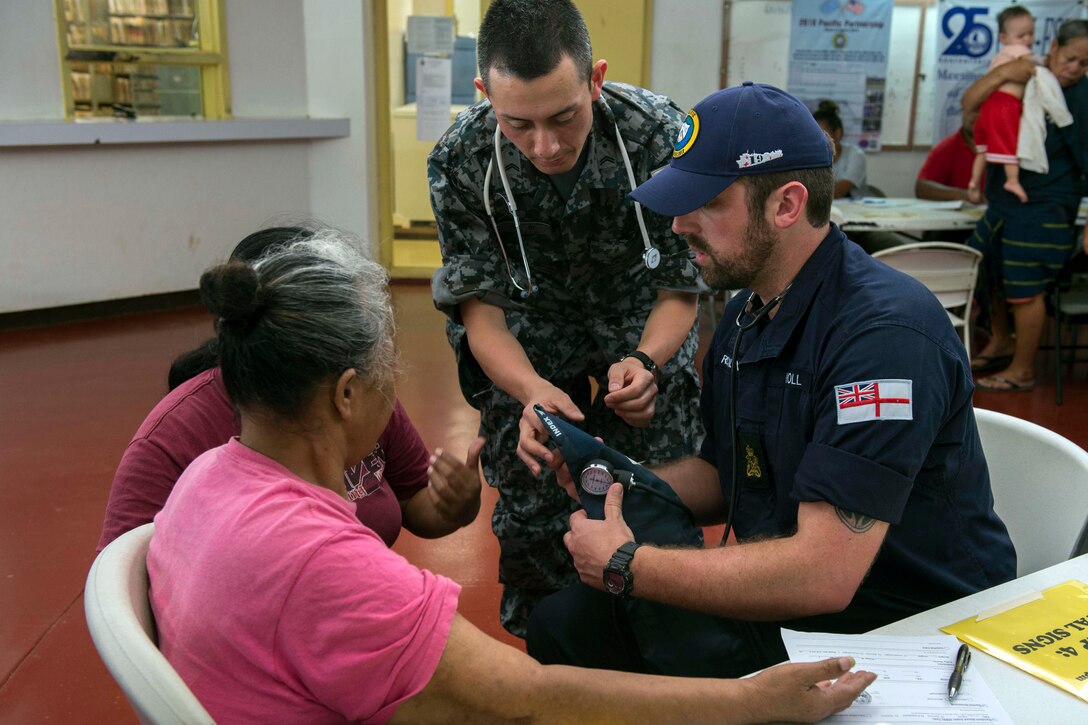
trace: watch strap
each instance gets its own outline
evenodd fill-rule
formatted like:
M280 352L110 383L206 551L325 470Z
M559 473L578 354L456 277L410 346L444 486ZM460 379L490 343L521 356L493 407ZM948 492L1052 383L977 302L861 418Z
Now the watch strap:
M607 591L622 597L628 597L634 590L633 577L630 567L635 551L643 545L633 541L630 541L620 546L610 559L605 568L604 581ZM608 573L618 574L625 581L622 591L614 591L608 587Z
M644 368L654 376L655 382L659 382L660 374L659 368L651 357L645 353L639 350L635 350L622 356L620 362L628 358L633 358L638 360L643 364Z

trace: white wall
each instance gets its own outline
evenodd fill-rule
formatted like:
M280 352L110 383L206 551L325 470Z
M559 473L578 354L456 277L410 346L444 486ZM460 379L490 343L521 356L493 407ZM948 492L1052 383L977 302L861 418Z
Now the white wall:
M721 61L723 4L720 0L654 0L653 12L650 89L670 97L685 111L720 87L719 73Z
M56 118L63 104L60 82L59 55L57 50L53 3L39 0L5 0L0 6L0 68L4 69L0 74L0 117L4 120L31 120Z
M308 113L306 95L308 46L304 37L304 9L301 0L225 0L234 115L239 117L284 116L304 116Z
M305 0L305 33L307 105L311 116L350 118L351 135L346 138L314 142L310 149L309 205L313 215L320 220L361 236L375 259L379 258L378 243L377 190L369 180L370 170L376 167L377 157L373 155L375 127L373 104L369 100L372 93L372 44L365 43L374 15L364 12L363 0Z
M350 117L351 138L311 141L0 149L0 217L5 220L0 236L0 313L191 289L202 270L225 255L241 237L268 223L311 214L368 238L372 222L366 182L368 132L361 0L229 0L226 5L234 116L241 117L300 115ZM0 7L0 115L4 120L58 118L63 115L52 3L41 0L3 0Z

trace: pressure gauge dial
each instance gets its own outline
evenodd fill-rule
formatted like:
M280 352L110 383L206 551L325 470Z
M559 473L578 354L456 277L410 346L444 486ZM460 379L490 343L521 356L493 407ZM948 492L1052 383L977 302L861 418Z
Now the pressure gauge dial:
M614 481L611 468L605 461L595 460L589 462L582 470L580 479L581 487L587 492L596 495L604 495Z

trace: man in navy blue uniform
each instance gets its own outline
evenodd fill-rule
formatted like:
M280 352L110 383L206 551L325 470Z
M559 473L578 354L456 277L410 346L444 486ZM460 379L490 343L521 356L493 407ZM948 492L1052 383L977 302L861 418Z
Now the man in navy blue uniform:
M670 165L631 193L644 206L674 218L673 230L686 236L708 285L742 291L728 304L706 356L701 406L707 436L699 454L656 469L677 491L701 525L730 522L739 543L712 549L638 546L621 515L622 485L610 488L603 522L576 511L565 539L583 583L545 599L530 618L529 653L541 660L638 671L648 668L639 655L653 633L632 631L628 608L612 606L612 595L644 599L713 615L708 651L692 653L692 667L682 674L740 675L785 659L778 628L861 632L1014 578L1016 556L1004 525L997 516L972 407L973 384L966 352L936 298L918 282L875 261L829 222L833 183L830 142L800 101L773 87L748 83L707 97L686 117Z

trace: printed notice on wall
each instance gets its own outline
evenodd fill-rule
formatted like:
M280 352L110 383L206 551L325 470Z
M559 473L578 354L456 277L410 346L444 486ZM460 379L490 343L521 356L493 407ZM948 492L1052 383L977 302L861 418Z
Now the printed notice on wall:
M417 107L417 120L416 135L417 141L437 141L451 124L451 85L452 63L449 58L422 57L417 60L416 71Z
M879 150L894 0L796 0L793 4L790 39L788 91L803 101L811 110L815 110L821 100L831 100L837 104L844 129L844 138L865 150Z

